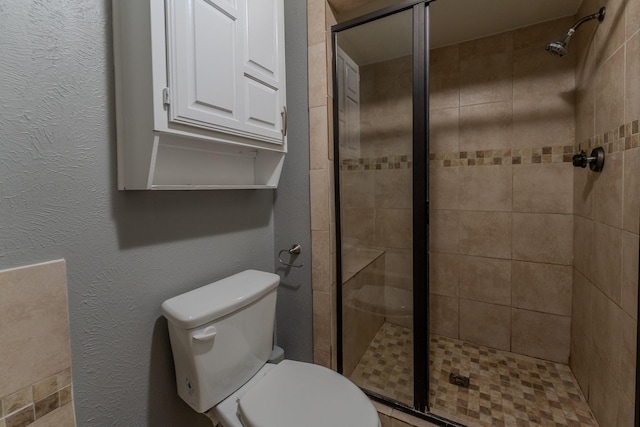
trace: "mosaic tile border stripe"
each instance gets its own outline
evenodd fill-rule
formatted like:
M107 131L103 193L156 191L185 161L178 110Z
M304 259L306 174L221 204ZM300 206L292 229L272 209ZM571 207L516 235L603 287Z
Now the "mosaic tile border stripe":
M548 163L571 162L575 150L574 146L553 146L519 149L466 151L443 153L431 153L429 157L430 165L434 167L469 166ZM409 154L402 156L395 156L372 158L346 159L341 161L341 170L346 171L373 170L402 169L412 169L412 158Z
M548 146L542 147L514 149L466 151L443 153L431 153L429 158L431 166L440 167L464 166L502 165L515 164L558 163L571 162L574 151L574 146Z
M6 427L24 427L30 425L56 409L71 403L73 399L72 390L71 371L69 367L67 369L36 383L26 387L10 395L0 398L0 425L6 425Z
M371 158L343 159L341 162L341 170L349 171L362 170L377 170L400 169L411 169L413 163L411 155L400 155L398 156L388 156Z
M639 125L640 120L636 120L622 125L602 134L594 136L577 145L578 150L585 150L597 147L602 146L607 154L628 150L639 147L640 138Z

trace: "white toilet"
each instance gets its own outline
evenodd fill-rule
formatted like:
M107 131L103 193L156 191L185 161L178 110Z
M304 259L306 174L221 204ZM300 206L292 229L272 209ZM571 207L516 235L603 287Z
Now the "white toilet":
M378 427L380 423L376 410L365 394L349 380L329 369L312 364L286 360L278 364L266 363L271 353L277 290L279 275L252 270L248 270L167 300L162 305L162 311L168 322L175 367L178 395L197 412L207 412L211 419L225 427Z

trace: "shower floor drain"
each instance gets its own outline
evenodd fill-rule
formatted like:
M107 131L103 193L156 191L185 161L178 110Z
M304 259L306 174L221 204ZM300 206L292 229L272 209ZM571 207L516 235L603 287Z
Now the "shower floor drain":
M449 374L449 382L454 385L465 388L469 388L469 384L470 380L469 377L467 377L455 374L453 372Z

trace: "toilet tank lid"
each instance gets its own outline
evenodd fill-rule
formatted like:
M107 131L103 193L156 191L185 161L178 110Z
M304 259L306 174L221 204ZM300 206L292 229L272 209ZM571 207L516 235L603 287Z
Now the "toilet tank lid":
M242 272L190 291L167 300L162 305L162 313L173 324L183 329L192 329L203 325L235 311L259 299L278 286L280 279L276 274L253 270L247 270Z

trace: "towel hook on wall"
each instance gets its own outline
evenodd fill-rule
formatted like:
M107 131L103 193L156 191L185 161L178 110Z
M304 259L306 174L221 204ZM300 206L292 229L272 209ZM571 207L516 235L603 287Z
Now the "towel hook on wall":
M287 252L292 255L295 256L299 255L301 252L301 247L299 244L295 244L289 249L281 249L278 255L278 259L281 264L285 266L296 268L301 268L305 264L295 265L293 263L289 263L285 262L281 259L281 256L283 252Z

